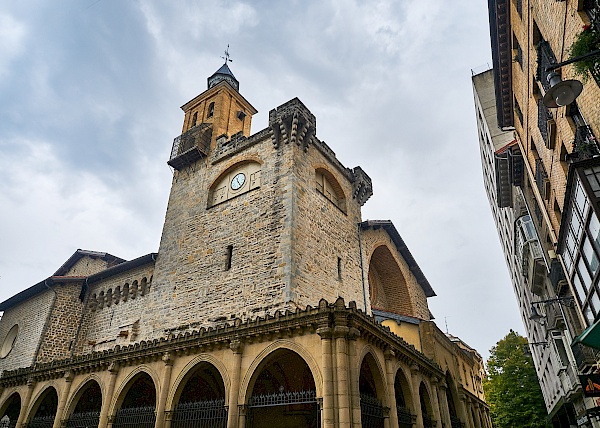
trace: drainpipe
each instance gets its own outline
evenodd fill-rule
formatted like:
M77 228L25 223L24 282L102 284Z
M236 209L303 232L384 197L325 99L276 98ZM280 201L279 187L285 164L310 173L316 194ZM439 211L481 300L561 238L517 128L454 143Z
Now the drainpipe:
M48 283L49 279L52 283L51 277L44 280L44 285L55 294L45 323L34 355L33 365L36 364L43 339L47 331L50 321L51 316L53 312L56 302L58 298L58 294Z
M361 275L363 294L364 309L365 315L367 312L367 301L365 283L364 269L363 260L362 244L361 235L361 225L360 221L357 225L357 226L359 249L360 263Z
M90 294L87 290L88 288L88 280L86 277L85 281L85 285L86 293L83 301L83 305L76 333L71 346L69 358L72 359L77 345L85 314L86 309L88 306Z

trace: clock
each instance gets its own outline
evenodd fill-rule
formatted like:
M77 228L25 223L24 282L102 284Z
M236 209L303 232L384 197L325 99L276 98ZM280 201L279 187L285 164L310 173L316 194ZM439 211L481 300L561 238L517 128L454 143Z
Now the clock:
M240 189L244 184L246 180L246 177L244 173L237 173L233 178L230 185L232 190L236 191Z

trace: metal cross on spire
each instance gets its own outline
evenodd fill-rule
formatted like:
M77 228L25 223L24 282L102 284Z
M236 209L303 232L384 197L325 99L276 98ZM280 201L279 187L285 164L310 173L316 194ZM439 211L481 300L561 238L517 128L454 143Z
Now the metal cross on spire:
M233 61L229 58L230 55L228 51L229 49L229 45L228 43L227 48L224 53L225 56L221 56L222 60L223 58L225 62L226 65L228 61L231 62Z

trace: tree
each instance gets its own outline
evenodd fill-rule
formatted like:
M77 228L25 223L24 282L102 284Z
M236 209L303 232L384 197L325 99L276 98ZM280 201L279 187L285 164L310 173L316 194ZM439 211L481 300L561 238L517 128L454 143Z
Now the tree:
M487 378L484 382L484 391L489 404L492 421L495 428L503 428L524 427L535 428L547 426L547 412L531 355L525 352L529 347L527 339L512 330L489 351L491 355L487 362Z

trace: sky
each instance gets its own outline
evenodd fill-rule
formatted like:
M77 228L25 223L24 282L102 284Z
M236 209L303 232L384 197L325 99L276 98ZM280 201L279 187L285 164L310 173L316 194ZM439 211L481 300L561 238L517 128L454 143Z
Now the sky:
M78 249L103 251L129 260L158 250L172 174L167 164L173 138L180 134L184 115L179 107L206 89L206 79L223 64L222 54L229 44L230 68L240 83L240 93L258 109L252 123L252 134L268 127L268 111L297 96L317 118L317 137L327 143L346 167L361 166L372 179L374 194L363 208L363 219L392 220L438 296L427 300L439 327L465 341L487 359L491 347L511 330L524 331L483 185L471 83L472 70L483 71L491 64L487 9L485 0L334 0L260 1L80 0L12 2L0 3L0 302L53 274Z

